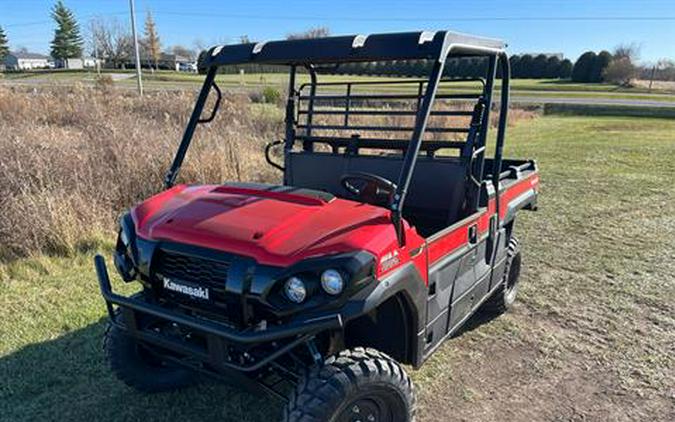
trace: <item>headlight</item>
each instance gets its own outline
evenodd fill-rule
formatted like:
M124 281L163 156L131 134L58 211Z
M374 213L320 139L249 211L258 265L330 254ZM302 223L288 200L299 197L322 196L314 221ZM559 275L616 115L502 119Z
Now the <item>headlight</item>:
M336 270L332 269L328 269L321 274L321 285L325 292L331 295L337 295L341 293L344 287L344 280L341 274Z
M307 290L304 282L300 278L296 277L290 277L286 282L284 288L285 294L287 298L293 302L298 303L302 303L305 299L307 295Z

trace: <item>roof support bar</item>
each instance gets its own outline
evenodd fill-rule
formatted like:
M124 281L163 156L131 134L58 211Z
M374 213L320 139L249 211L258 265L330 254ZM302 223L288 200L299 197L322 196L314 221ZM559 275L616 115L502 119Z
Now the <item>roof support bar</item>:
M496 192L496 212L499 222L500 208L500 197L499 193L500 189L499 183L503 154L503 149L507 126L509 104L510 86L511 70L507 54L503 52L499 54L499 62L501 81L500 116L496 141L496 147L493 170L492 172L493 182Z
M284 162L288 162L288 153L292 150L296 135L296 128L295 130L296 122L296 99L299 94L295 90L296 80L297 66L293 64L290 68L289 78L288 95L286 104L285 119ZM288 184L288 175L286 171L284 171L284 184Z
M195 131L196 127L200 122L201 114L215 79L218 67L210 67L199 94L195 107L189 120L179 147L171 166L165 177L164 183L166 189L172 187L179 172ZM213 117L212 115L208 120L210 121Z
M484 99L485 108L483 112L478 135L478 143L474 146L471 157L468 170L470 175L469 180L470 185L467 194L467 200L470 213L477 210L479 201L480 186L484 165L485 149L487 134L489 129L490 115L492 104L494 82L496 76L497 58L494 56L489 56L488 60L488 64L486 84L484 88ZM482 149L482 152L477 152Z
M290 69L288 91L288 95L286 104L285 123L285 149L288 150L292 149L293 143L295 139L295 118L296 100L297 94L295 90L296 68L294 64Z
M410 142L410 146L405 155L399 180L390 208L392 212L392 218L395 228L399 244L403 245L405 240L404 237L402 221L402 208L413 173L417 157L419 153L423 135L425 131L436 94L438 84L441 78L443 71L446 57L442 57L434 62L431 73L422 102L416 117L415 128Z
M307 65L306 67L309 73L311 82L310 91L310 95L308 105L308 112L306 116L306 122L305 135L311 138L312 121L313 117L314 105L314 100L316 97L317 77L315 69L313 65ZM306 151L313 151L313 143L304 143L302 148ZM303 97L298 97L301 99Z

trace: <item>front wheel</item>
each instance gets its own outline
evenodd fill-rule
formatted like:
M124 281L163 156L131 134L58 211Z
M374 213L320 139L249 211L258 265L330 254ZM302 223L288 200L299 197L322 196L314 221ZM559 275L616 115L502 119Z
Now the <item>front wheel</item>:
M289 422L353 422L357 421L370 422L408 422L414 420L415 402L413 383L405 372L397 362L383 353L373 349L357 348L346 350L326 360L324 364L308 371L292 394L284 412L284 421Z
M146 393L153 393L177 390L193 384L197 381L197 374L189 370L176 366L164 361L153 353L151 349L132 338L123 330L114 324L109 323L104 338L104 350L111 369L115 376L129 386ZM121 323L120 314L115 314L116 322Z

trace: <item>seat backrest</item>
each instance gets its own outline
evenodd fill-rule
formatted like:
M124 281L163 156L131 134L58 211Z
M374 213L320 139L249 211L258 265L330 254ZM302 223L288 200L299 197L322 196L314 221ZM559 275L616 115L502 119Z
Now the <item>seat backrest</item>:
M352 172L365 172L375 174L397 183L401 170L403 158L399 156L357 155L317 152L291 152L287 154L286 167L286 184L293 186L326 191L341 197L350 198L340 183L342 175ZM420 156L417 161L404 205L404 215L409 214L414 220L414 215L420 213L433 216L443 223L450 224L458 219L463 209L465 192L465 169L457 157L433 157Z

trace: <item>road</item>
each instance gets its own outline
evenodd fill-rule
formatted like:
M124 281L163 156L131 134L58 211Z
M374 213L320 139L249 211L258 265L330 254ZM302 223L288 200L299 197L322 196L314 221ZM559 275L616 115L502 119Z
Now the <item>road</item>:
M636 99L617 98L597 97L569 97L559 96L551 97L542 97L523 95L515 93L511 97L512 103L531 104L544 104L548 103L557 104L601 105L652 107L668 107L675 108L675 101L659 101Z

